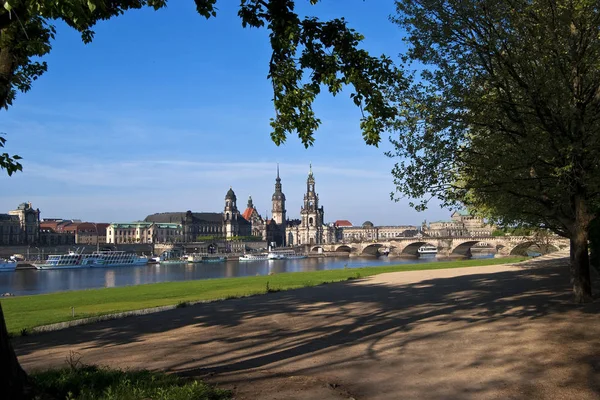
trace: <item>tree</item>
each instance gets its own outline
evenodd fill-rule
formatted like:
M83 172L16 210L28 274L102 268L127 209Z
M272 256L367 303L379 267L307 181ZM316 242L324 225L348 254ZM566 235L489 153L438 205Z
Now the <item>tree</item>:
M297 133L306 148L313 143L313 133L321 123L312 110L313 101L324 87L335 96L347 85L354 87L349 96L362 112L360 125L366 144L377 145L386 126L396 115L396 110L384 94L386 89L402 82L402 76L387 56L373 57L358 47L363 37L348 27L343 19L323 21L310 17L301 18L294 10L295 0L241 0L239 15L244 27L266 27L270 32L270 43L273 51L269 64L268 78L272 82L275 117L271 119L272 139L278 145L284 142L288 134ZM47 69L46 63L38 60L51 51L51 41L55 36L54 21L61 20L80 33L85 44L91 42L94 34L92 29L98 21L109 19L130 10L148 7L159 9L166 6L166 0L0 0L0 101L0 108L8 108L15 100L17 92L26 92ZM12 350L8 336L1 333L6 331L4 319L0 312L0 349L9 351L0 353L0 364L11 370L21 370L16 357L9 357ZM216 0L194 0L198 13L205 18L216 17ZM22 169L18 156L5 155L0 155L0 169L5 169L10 174ZM10 387L12 375L1 374L0 387ZM20 386L26 385L26 374L19 374ZM0 137L0 148L6 140ZM307 0L312 5L319 0Z
M358 47L363 37L348 26L343 18L323 22L313 17L301 17L295 13L295 0L241 0L239 15L243 27L266 28L270 31L270 42L272 49L268 77L272 83L275 117L271 119L272 139L278 145L284 142L289 134L297 133L306 148L314 142L313 133L321 123L312 110L313 101L324 87L335 96L346 86L353 86L350 96L363 113L360 124L365 142L374 145L378 144L387 123L395 117L396 110L384 94L386 89L403 82L402 76L387 56L374 57ZM92 29L97 22L120 15L129 10L150 7L157 9L165 7L168 0L0 0L4 7L0 9L0 107L6 108L12 104L18 91L25 92L30 89L33 82L47 70L47 63L36 60L51 52L51 41L55 35L53 21L61 20L80 32L85 43L92 42L94 34ZM194 0L198 13L207 18L216 17L216 0ZM305 0L315 5L320 0Z
M398 13L395 21L408 32L409 50L404 61L423 65L420 78L409 89L397 92L400 116L394 127L399 134L391 139L395 149L387 155L402 158L395 166L393 173L397 191L424 200L413 206L425 209L428 200L436 196L446 206L461 202L498 223L540 226L570 239L572 256L571 267L572 284L576 300L580 303L591 299L591 287L588 253L588 231L590 222L599 214L593 203L600 194L600 42L597 35L600 24L600 12L594 0L485 0L474 2L447 0L402 0L396 2Z

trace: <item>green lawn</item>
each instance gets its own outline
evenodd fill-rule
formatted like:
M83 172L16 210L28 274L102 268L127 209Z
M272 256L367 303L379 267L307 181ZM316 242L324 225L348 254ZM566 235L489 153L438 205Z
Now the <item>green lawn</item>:
M320 271L286 273L264 276L171 282L112 288L108 288L6 298L1 300L8 331L14 335L37 326L94 316L194 301L213 300L267 293L267 285L272 290L286 290L363 277L389 272L439 269L489 265L522 261L524 257L516 258L484 259L373 267ZM75 307L75 319L71 315L71 307Z

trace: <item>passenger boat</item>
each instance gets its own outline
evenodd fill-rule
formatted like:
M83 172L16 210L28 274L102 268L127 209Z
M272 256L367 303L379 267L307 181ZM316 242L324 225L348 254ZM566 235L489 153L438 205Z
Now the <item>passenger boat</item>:
M201 262L204 263L216 263L223 262L227 261L226 257L222 256L203 256Z
M137 266L146 265L149 261L147 257L141 257L134 253L127 253L123 251L97 251L90 254L82 254L75 252L71 252L61 255L49 255L45 263L41 264L34 264L35 268L40 270L51 269L86 268L97 267L107 268L110 267Z
M239 261L265 261L269 259L268 254L264 253L259 253L261 254L243 254L245 255L239 257Z
M307 258L307 256L302 254L298 254L293 250L273 250L268 253L268 256L267 256L269 260L281 260L296 259L300 259Z
M419 254L437 254L437 247L429 245L426 245L419 248L418 251Z
M199 263L203 262L203 255L199 254L191 254L187 255L187 262L190 263Z
M0 272L3 271L13 271L16 269L17 263L16 261L0 259Z

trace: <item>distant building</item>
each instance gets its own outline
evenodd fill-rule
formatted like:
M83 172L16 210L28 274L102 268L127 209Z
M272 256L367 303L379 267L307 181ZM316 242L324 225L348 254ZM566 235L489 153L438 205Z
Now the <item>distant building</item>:
M347 243L350 242L386 240L405 237L414 237L418 232L417 227L409 225L393 226L376 226L370 221L366 221L360 226L353 226L348 220L343 220L339 221L335 221L339 231L338 236L340 240Z
M286 230L287 241L288 245L314 245L336 243L335 227L333 224L329 225L324 224L324 208L319 206L319 198L315 188L315 179L312 170L312 166L310 166L307 182L307 190L304 196L304 202L300 212L301 216L299 225L290 223Z
M106 238L108 244L145 243L178 243L183 241L183 228L181 224L173 223L159 223L138 221L140 222L122 223L112 223L108 225Z
M39 217L40 213L39 209L33 209L31 203L21 203L16 210L9 211L7 214L0 214L0 244L5 245L18 245L39 244Z
M422 224L422 233L427 236L436 237L463 236L491 236L492 232L494 231L495 227L486 223L481 217L475 216L465 210L452 212L450 221L437 221L427 224L426 221Z

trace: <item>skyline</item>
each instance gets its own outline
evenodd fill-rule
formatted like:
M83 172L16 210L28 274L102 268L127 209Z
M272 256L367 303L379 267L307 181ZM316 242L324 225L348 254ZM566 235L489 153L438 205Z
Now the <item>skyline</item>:
M84 46L76 32L59 23L52 53L47 58L49 69L26 94L19 94L14 104L2 117L0 128L8 140L5 151L23 156L24 171L11 177L0 175L0 182L7 188L0 197L0 209L7 211L28 200L46 217L112 222L142 219L150 213L187 210L213 212L222 210L224 195L231 185L238 198L238 208L242 209L251 195L260 214L270 213L276 165L279 161L289 219L299 216L310 161L313 165L317 189L327 222L345 218L358 225L368 219L377 225L419 224L424 220L447 219L452 211L434 205L421 214L408 207L408 199L395 204L389 197L394 188L391 172L394 162L383 154L392 147L385 138L378 148L365 145L359 129L360 112L344 92L334 98L325 92L315 102L314 111L322 121L314 146L306 150L295 135L279 148L270 140L269 118L273 117L272 91L266 78L270 49L266 30L242 29L234 4L222 2L217 17L206 21L195 13L193 2L178 2L161 11L141 10L98 24L94 41ZM402 31L386 20L394 5L356 1L347 2L343 10L330 3L298 6L299 11L325 19L344 16L350 25L365 36L363 47L376 55L384 53L394 58L402 49Z

